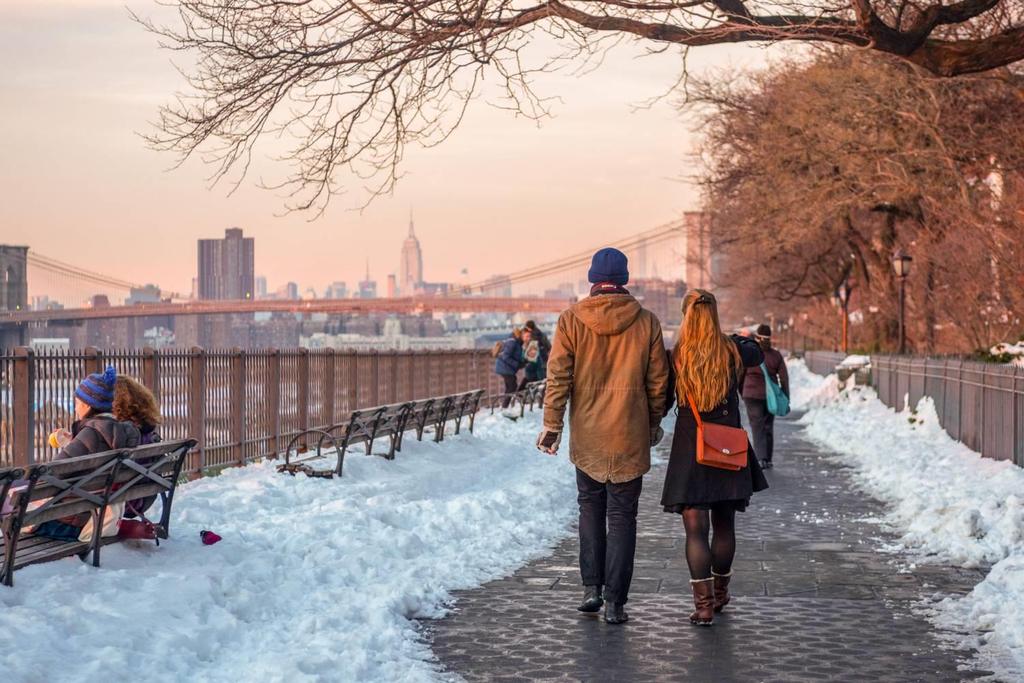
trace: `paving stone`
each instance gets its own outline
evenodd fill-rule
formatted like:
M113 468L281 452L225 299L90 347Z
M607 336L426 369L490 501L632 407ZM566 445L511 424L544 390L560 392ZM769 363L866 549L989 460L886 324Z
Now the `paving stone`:
M657 468L647 476L641 501L636 567L628 608L631 619L625 626L608 626L595 616L574 611L581 594L577 563L578 539L570 537L551 553L508 577L455 595L456 606L446 619L427 622L425 632L442 667L452 678L473 681L715 681L777 681L788 683L807 681L962 681L986 674L960 669L972 653L942 649L929 624L910 611L912 601L935 592L963 593L984 577L984 571L932 566L900 571L896 558L878 549L893 540L865 520L881 515L880 504L859 494L844 469L828 461L801 436L792 419L776 422L776 468L767 472L772 488L756 496L748 512L737 515L737 553L732 602L712 628L694 628L686 619L692 608L679 516L666 514L657 506L665 469Z

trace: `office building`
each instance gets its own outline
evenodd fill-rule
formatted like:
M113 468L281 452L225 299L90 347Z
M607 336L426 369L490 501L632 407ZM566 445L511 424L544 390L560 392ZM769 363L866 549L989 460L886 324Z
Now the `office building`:
M198 298L204 300L236 300L253 299L255 292L254 259L254 239L244 237L241 228L231 228L226 230L224 239L198 239Z

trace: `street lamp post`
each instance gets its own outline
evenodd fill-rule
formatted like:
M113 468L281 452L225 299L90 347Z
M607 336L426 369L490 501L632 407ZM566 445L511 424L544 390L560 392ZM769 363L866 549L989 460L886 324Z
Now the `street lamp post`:
M894 254L892 260L894 270L899 280L899 292L898 315L899 334L898 353L902 356L906 351L905 303L906 280L910 272L912 257L901 250L897 250Z
M839 309L841 317L841 341L840 345L841 349L844 354L848 353L849 341L849 304L852 288L849 283L848 279L844 279L836 289L832 297L833 304Z

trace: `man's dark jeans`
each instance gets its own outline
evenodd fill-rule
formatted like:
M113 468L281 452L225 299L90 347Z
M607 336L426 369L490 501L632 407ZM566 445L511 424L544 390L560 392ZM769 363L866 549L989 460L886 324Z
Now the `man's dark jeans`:
M579 505L580 567L583 585L604 585L604 597L606 601L618 604L626 603L632 577L636 544L636 520L642 484L642 477L620 484L598 482L576 469Z
M768 411L766 399L744 399L753 439L754 454L757 458L771 462L773 455L774 433L774 424L775 416Z

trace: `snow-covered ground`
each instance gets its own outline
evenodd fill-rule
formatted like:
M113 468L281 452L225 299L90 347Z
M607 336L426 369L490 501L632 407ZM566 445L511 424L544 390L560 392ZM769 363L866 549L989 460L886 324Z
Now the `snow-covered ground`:
M117 545L104 549L101 569L70 559L19 570L14 588L0 588L0 679L5 683L103 680L127 675L141 681L419 681L437 679L438 672L412 618L442 616L451 592L503 576L546 551L570 531L576 504L573 469L565 456L545 456L532 447L541 423L537 412L515 423L500 417L479 417L475 436L465 433L439 444L409 440L395 461L353 453L347 457L343 479L328 480L276 474L272 464L258 464L179 487L174 506L173 538L159 547ZM199 530L212 529L225 538L218 545L202 546Z
M968 567L993 566L986 579L965 597L948 597L926 607L925 612L938 626L959 633L953 637L960 645L979 648L979 667L996 671L998 680L1024 679L1024 470L1009 463L986 459L950 438L941 427L932 401L925 397L917 406L894 412L883 404L872 389L839 384L834 375L826 378L811 374L801 361L789 365L794 394L809 412L802 418L808 436L836 454L843 463L852 467L857 482L869 494L889 504L883 522L899 535L900 545L925 560Z

